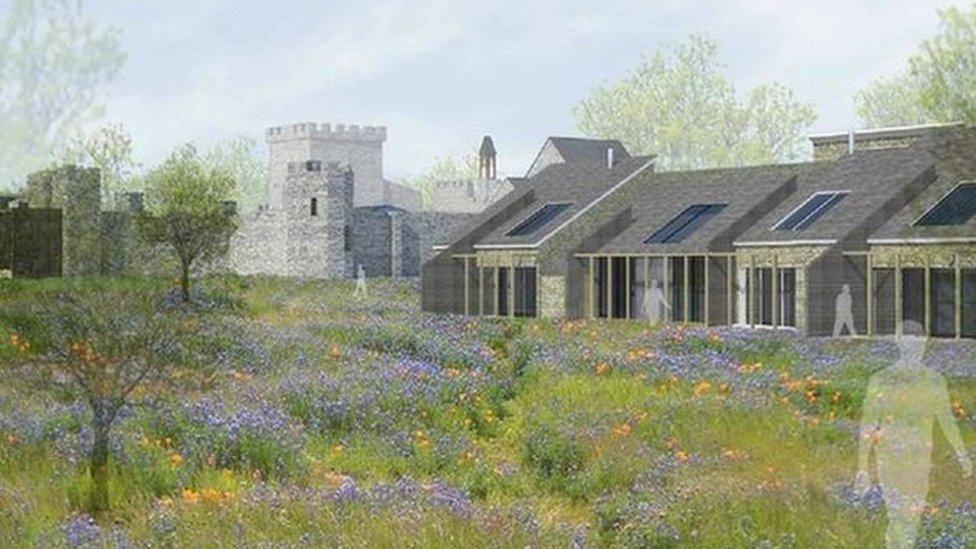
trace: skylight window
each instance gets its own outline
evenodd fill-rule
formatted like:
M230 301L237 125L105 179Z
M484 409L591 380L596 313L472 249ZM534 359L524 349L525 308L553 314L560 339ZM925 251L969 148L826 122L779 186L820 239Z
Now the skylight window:
M543 206L506 233L506 236L520 236L532 234L554 219L554 218L572 205L569 203L554 203Z
M779 222L773 229L779 231L800 231L810 226L824 215L835 205L848 195L849 191L827 191L815 193L802 204Z
M960 184L915 222L915 226L938 226L961 225L969 221L976 213L976 183Z
M674 218L648 238L644 243L676 243L682 241L713 217L723 210L727 206L724 204L698 204L690 207Z

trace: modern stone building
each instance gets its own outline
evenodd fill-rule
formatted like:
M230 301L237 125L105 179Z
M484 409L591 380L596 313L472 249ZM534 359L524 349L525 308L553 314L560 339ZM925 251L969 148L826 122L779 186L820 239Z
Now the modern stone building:
M788 329L811 335L829 335L834 329L836 299L846 285L850 289L855 329L859 335L898 334L905 320L918 320L932 336L976 337L976 182L976 129L959 125L939 125L813 136L814 160L806 163L684 172L656 173L651 158L633 158L615 141L548 139L524 182L478 217L478 221L424 266L423 305L426 310L461 314L646 319L645 296L654 287L662 288L668 321L709 325L734 325Z

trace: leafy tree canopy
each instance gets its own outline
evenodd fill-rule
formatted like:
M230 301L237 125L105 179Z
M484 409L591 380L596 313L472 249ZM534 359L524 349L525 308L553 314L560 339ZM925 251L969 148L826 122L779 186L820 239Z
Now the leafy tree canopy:
M70 136L78 133L83 124L103 114L98 100L105 87L117 77L126 57L121 49L118 30L101 26L84 17L81 0L13 0L6 17L0 24L0 186L11 187L30 172L42 168L56 147Z
M903 74L877 79L855 95L857 113L866 127L877 127L932 123L964 122L976 125L976 4L967 10L954 7L939 11L940 33L923 43L918 51L910 57L908 70Z
M401 184L416 188L421 192L422 204L425 209L432 207L436 186L439 182L452 181L470 181L479 179L479 153L475 150L466 154L452 155L436 158L427 172L417 177L400 180Z
M743 100L737 96L735 88L723 73L716 44L706 36L694 35L684 43L661 50L646 58L633 72L617 82L598 87L573 109L579 129L588 136L620 139L632 153L658 155L657 168L673 170L769 163L799 159L807 153L806 132L817 116L811 105L797 100L789 89L777 84L765 84L752 89Z
M190 300L189 279L191 270L195 264L216 259L227 253L230 238L238 226L237 216L226 210L225 201L232 200L236 191L236 183L232 172L220 166L210 166L201 160L193 145L186 145L173 152L165 162L146 176L147 210L139 219L140 231L148 241L168 246L175 254L180 264L182 297L186 303Z

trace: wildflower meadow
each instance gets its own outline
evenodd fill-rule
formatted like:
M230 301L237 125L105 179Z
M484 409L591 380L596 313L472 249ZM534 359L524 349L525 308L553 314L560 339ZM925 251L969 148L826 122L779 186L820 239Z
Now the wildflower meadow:
M633 321L465 318L421 313L416 281L372 280L367 297L353 297L353 282L303 282L269 279L211 278L194 287L192 310L178 312L180 353L166 346L167 375L147 384L138 378L124 400L115 400L108 448L108 509L92 509L92 401L69 376L40 370L48 359L14 319L0 314L0 543L4 547L318 547L668 547L864 547L884 545L886 515L876 487L864 493L854 489L861 405L869 376L898 357L895 345L884 340L808 339L783 331L648 325ZM976 479L962 479L950 445L937 433L933 449L931 485L920 538L925 547L976 546ZM0 286L0 311L26 310L80 291L127 291L150 297L160 311L180 308L179 290L166 280L7 281ZM969 448L976 442L976 343L947 340L931 342L926 360L948 379L953 411ZM87 368L109 352L91 341L73 341Z

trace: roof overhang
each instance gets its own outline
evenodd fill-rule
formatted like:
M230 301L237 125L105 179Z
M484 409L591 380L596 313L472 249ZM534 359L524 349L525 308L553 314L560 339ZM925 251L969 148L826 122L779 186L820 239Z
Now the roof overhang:
M769 241L754 241L734 242L733 247L784 247L807 246L830 246L836 244L837 239L809 239L807 240Z
M867 239L868 245L895 245L918 244L922 245L931 244L949 244L972 243L976 243L976 235L972 236L948 237L920 237L898 238L889 238Z

